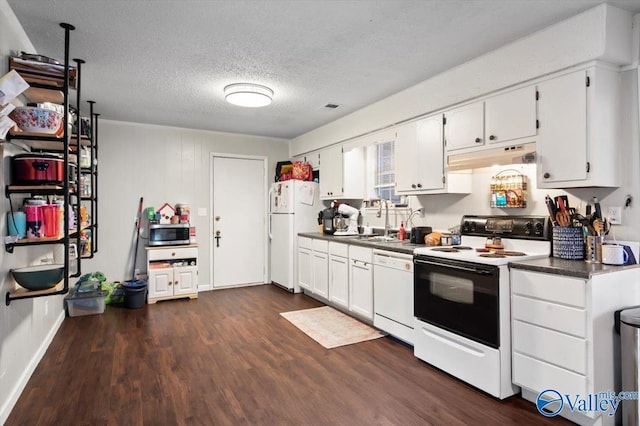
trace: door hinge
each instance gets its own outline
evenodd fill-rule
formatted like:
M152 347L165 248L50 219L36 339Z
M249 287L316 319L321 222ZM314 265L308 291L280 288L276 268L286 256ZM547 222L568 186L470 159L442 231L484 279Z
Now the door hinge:
M345 148L341 147L341 153L344 153L344 149Z
M446 116L443 115L443 125L447 125L445 124L447 123Z
M586 78L586 87L590 87L590 78L588 75Z
M535 97L536 101L539 100L539 91L536 90Z
M442 177L442 183L445 184L446 179L444 174Z
M540 125L539 120L536 120L536 129L539 129L540 127Z
M586 172L589 173L590 171L590 162L587 162L586 165Z

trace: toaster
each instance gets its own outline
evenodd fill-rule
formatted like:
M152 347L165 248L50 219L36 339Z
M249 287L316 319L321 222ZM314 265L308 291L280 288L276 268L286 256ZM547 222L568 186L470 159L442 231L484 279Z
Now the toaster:
M432 232L432 227L428 226L420 226L418 227L413 227L411 230L410 242L416 244L425 244L424 239L425 236Z

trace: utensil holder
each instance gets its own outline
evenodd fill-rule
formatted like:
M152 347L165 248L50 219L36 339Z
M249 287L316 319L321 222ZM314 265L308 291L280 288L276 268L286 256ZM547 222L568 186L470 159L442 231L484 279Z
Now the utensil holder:
M582 227L559 227L553 227L553 257L570 260L584 260L584 237Z
M585 240L585 244L586 248L585 253L585 261L592 263L602 263L602 245L604 241L604 237L600 236L588 236Z

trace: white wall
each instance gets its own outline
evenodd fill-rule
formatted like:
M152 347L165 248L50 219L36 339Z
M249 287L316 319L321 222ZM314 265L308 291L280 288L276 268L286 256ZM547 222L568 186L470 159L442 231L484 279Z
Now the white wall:
M615 64L629 64L638 58L638 30L632 27L640 25L640 19L634 19L629 13L607 5L601 5L502 47L362 109L292 140L290 152L294 156L350 139L416 116L422 115L569 67L596 59L608 61ZM623 225L613 227L616 238L628 240L640 240L640 216L637 212L640 193L640 139L638 129L638 70L628 66L622 74L621 150L623 177L621 186L616 189L592 188L567 190L575 205L585 206L590 197L597 196L604 206L622 206L627 195L631 195L634 200L632 207L623 210ZM459 222L462 214L546 214L543 194L557 195L561 191L531 191L529 208L502 210L489 208L487 200L489 179L492 173L485 170L474 172L473 192L468 196L452 195L435 195L410 197L411 206L425 205L426 217L413 220L416 225L429 225L437 229L444 229ZM369 214L364 218L374 226L380 226L380 220ZM535 190L535 173L531 174L530 186ZM407 214L399 214L396 226Z
M64 318L62 296L53 296L45 298L20 300L11 302L10 306L5 306L5 295L13 286L10 269L37 263L40 258L50 254L50 247L43 246L36 248L16 248L14 254L7 254L2 246L0 251L0 424L4 423L23 388L45 351L58 328ZM34 47L27 37L5 0L0 0L0 77L8 71L8 56L13 52L22 50L34 53ZM4 188L9 179L9 156L18 153L17 149L6 143L0 143L0 153L2 157L2 171L0 175L0 188ZM0 235L6 235L6 213L9 209L9 202L2 196L0 200ZM61 28L60 35L64 36Z
M144 197L144 205L159 208L166 202L172 205L180 202L189 204L191 209L191 222L196 228L199 247L199 282L205 287L211 285L209 236L212 232L209 214L210 198L210 153L227 153L268 157L268 179L272 178L276 162L288 158L288 145L286 140L150 125L101 120L99 127L99 239L98 252L94 259L83 262L83 272L103 271L110 280L120 281L131 278L134 240L134 222L140 197ZM137 264L141 271L146 270L145 240L140 240ZM199 207L207 210L207 216L201 217L197 214Z

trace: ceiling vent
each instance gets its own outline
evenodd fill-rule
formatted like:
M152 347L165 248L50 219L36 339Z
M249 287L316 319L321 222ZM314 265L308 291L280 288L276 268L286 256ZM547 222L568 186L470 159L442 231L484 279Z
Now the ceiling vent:
M324 107L328 109L335 109L339 107L339 105L337 104L329 103L324 106Z

